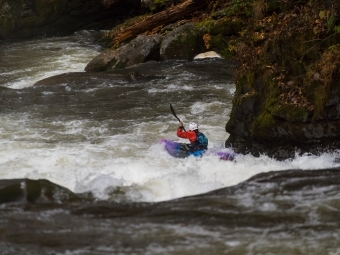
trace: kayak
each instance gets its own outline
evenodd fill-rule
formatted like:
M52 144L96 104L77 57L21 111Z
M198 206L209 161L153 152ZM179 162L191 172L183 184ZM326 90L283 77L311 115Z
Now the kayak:
M189 156L201 157L205 152L204 150L200 150L193 152L186 149L186 144L184 143L180 143L168 140L162 140L162 143L164 143L165 148L171 156L178 158L185 158Z
M230 150L222 150L218 151L206 150L201 150L195 151L193 152L187 149L187 144L183 143L180 143L169 140L162 140L161 142L163 143L165 148L170 155L177 158L185 158L191 156L197 157L201 157L204 155L209 155L213 154L217 156L222 160L226 160L230 161L234 160L235 156L235 154Z

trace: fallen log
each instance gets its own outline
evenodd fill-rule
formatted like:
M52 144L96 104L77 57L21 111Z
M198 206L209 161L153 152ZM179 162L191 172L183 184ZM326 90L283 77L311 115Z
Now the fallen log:
M143 20L124 29L119 33L115 36L114 40L116 44L123 42L132 38L140 34L153 29L161 25L166 25L174 22L181 19L187 15L194 12L200 8L207 6L211 2L215 0L187 0L187 1L150 16Z

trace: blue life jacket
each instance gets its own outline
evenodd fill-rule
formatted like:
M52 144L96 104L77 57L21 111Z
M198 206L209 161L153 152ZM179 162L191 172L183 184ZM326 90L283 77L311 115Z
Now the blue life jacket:
M208 148L208 139L203 133L199 132L196 133L197 138L198 146L200 150L207 150Z
M198 132L200 131L195 131L196 135L196 139L195 141L188 144L183 143L181 147L181 150L185 151L194 152L198 151L207 150L208 148L208 140L206 136L202 133Z

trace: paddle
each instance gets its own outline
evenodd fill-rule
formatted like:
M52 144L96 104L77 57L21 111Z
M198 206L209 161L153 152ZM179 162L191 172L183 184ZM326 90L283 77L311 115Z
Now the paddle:
M170 109L174 117L180 122L182 121L177 117L177 116L173 107L172 106L171 102L170 104ZM185 128L183 126L183 130L186 132Z

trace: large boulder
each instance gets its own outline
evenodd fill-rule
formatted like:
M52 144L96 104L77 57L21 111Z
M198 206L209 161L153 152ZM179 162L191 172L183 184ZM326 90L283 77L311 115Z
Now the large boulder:
M203 36L200 30L196 28L193 23L187 23L174 29L167 34L163 40L161 45L160 52L160 59L163 60L179 59L184 60L192 60L196 55L205 51L206 50L203 39Z
M0 0L0 39L7 39L14 38L19 39L30 38L36 36L62 36L70 34L79 29L109 29L123 19L132 14L136 14L141 11L140 0L104 0L100 1L96 0L27 0L23 1L13 0Z
M138 64L143 63L149 60L159 60L159 50L162 38L162 36L158 35L147 36L145 35L141 35L136 38L125 45L117 49L107 49L97 56L85 67L85 71L90 72L90 71L95 72L110 70L129 67Z
M244 36L245 41L237 45L240 63L236 76L236 89L229 121L226 125L226 131L231 134L226 142L226 146L234 148L237 153L251 153L255 155L265 154L280 159L295 157L295 153L310 153L317 154L323 152L340 148L340 33L340 27L329 21L332 13L340 13L340 2L331 0L328 5L321 5L322 0L314 0L311 6L300 6L301 12L297 15L291 14L291 10L295 10L296 6L291 3L287 7L287 12L271 15L270 19L263 19L259 30L248 31ZM285 22L281 22L284 16Z

